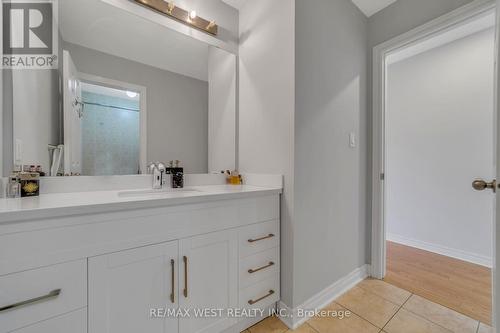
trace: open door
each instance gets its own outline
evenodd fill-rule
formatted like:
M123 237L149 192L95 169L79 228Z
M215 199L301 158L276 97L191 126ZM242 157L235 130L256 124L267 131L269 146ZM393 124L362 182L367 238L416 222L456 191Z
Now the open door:
M450 185L439 182L450 180L454 185L459 184L474 198L480 201L481 206L475 201L465 201L464 207L479 208L479 213L484 213L483 205L492 206L492 212L488 216L487 222L494 221L491 229L481 228L478 224L466 225L462 229L462 235L475 236L483 232L482 245L491 239L493 247L489 249L490 255L488 263L481 266L485 267L492 266L491 273L487 271L483 275L487 277L488 288L482 287L475 290L489 294L489 283L492 282L493 290L493 304L491 321L494 327L499 327L498 319L500 315L500 294L497 290L497 286L500 286L500 277L495 268L500 266L500 255L497 255L497 240L500 235L500 214L495 213L496 208L500 203L500 137L496 131L500 126L500 104L498 98L500 91L500 73L498 45L500 40L500 28L498 24L498 12L500 5L500 0L492 1L485 1L474 1L403 34L395 37L376 46L373 51L373 190L372 213L372 247L371 276L380 279L386 278L386 249L388 229L386 223L388 212L387 198L388 186L390 182L401 184L401 182L394 182L394 168L387 167L388 156L391 154L386 149L388 138L398 143L394 138L405 137L406 133L402 131L398 132L398 136L388 136L388 124L390 119L386 113L387 108L392 107L397 110L404 109L399 105L391 104L388 95L389 88L394 92L392 96L418 96L418 103L414 102L412 105L418 107L422 98L421 94L406 95L396 88L402 86L397 84L390 86L387 83L389 76L393 79L395 74L403 72L388 72L389 57L396 55L405 60L404 56L409 56L411 49L415 51L418 44L430 47L435 47L434 41L440 38L446 33L451 33L454 28L472 27L475 22L488 22L489 43L488 52L492 52L493 37L491 33L492 28L496 30L496 37L495 54L489 53L488 64L491 66L481 73L487 73L490 94L486 96L480 95L482 101L487 101L490 118L486 119L480 126L463 126L473 138L474 142L482 144L486 151L492 152L481 166L487 167L488 172L475 167L467 170L474 170L474 176L457 179L454 174L450 173L445 177L440 176L437 182L431 186L421 187L422 191L432 192L439 195L441 193L436 187L441 184ZM402 234L407 237L398 237L398 232L393 232L391 237L396 244L399 239L400 244L415 248L421 247L429 252L438 253L442 250L461 249L448 244L445 248L431 247L432 241L420 241L414 237ZM486 221L477 211L467 215L463 215L469 222ZM466 105L472 112L476 112L480 108L484 109L483 105L474 101ZM436 216L441 217L440 212L455 211L453 205L439 205L444 209L438 210ZM486 309L485 313L489 314L490 305L484 306L474 303L468 309ZM415 193L415 188L405 182L405 188L396 193L408 192ZM456 150L463 153L465 158L475 158L463 147L459 146ZM440 126L446 123L439 120L435 115L431 115L430 119ZM495 85L494 90L491 84L491 71L495 71ZM406 156L401 151L393 149L392 156ZM438 101L437 106L441 107L440 103L445 97L439 96L429 101ZM477 98L479 94L468 87L469 95ZM471 182L474 189L485 193L476 195L470 188ZM457 287L466 289L471 287L471 283L466 283ZM428 85L424 87L433 93L439 92ZM452 258L453 253L449 251L441 254ZM494 126L492 135L479 137L479 136L491 131ZM436 203L430 196L426 196L427 202ZM465 78L461 81L469 84L472 80ZM456 256L463 261L472 261L462 257ZM475 274L474 281L487 281L479 279ZM494 26L495 10L497 14L495 28ZM448 293L456 300L458 295ZM495 103L494 110L491 102L494 97ZM427 207L428 203L420 204L420 207ZM415 202L411 202L412 207L418 207ZM424 161L434 161L434 159L425 158ZM442 136L439 143L443 143L444 131ZM484 179L474 179L476 175ZM449 190L453 186L447 186L445 190ZM493 61L495 58L495 68L492 67ZM441 78L445 76L433 73ZM398 214L399 220L405 220ZM449 141L455 144L460 141ZM459 168L464 166L455 163ZM427 173L434 176L438 173ZM448 227L449 231L457 231ZM417 276L403 272L409 276ZM406 75L413 79L415 76ZM432 78L432 74L425 76ZM392 129L396 128L392 122ZM474 297L480 293L473 293ZM439 287L444 284L435 284ZM491 94L492 89L496 94ZM484 300L489 301L489 296ZM500 328L495 331L500 333ZM412 67L414 71L418 67ZM407 102L406 98L401 102ZM458 129L455 133L461 133ZM461 67L457 65L458 71ZM440 134L439 130L434 132ZM427 177L432 180L436 178ZM471 125L472 121L466 124ZM464 54L468 54L466 49ZM399 119L408 120L401 117ZM478 138L482 138L481 142Z
M79 73L68 51L63 50L63 89L64 145L64 175L81 175L82 171L82 122L84 106L82 102L81 84L79 78Z

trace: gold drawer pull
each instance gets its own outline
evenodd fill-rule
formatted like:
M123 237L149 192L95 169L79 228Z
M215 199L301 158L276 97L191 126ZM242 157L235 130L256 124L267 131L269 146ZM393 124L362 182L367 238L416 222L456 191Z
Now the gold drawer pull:
M274 290L270 290L268 294L256 300L250 300L247 302L251 305L253 305L273 295L275 292Z
M2 307L0 307L0 312L11 310L29 305L43 301L44 301L55 298L59 296L61 292L61 289L57 289L52 291L46 295L34 298L9 305Z
M171 262L171 293L170 297L171 303L175 304L175 260L172 259Z
M264 240L275 237L275 235L274 234L270 234L267 236L256 239L249 239L248 242L251 243L252 243Z
M185 298L188 298L188 260L187 256L185 256L183 257L184 267L184 287L183 294Z
M273 262L269 262L269 264L265 266L255 269L250 269L249 268L248 273L252 274L268 268L273 266L276 264Z

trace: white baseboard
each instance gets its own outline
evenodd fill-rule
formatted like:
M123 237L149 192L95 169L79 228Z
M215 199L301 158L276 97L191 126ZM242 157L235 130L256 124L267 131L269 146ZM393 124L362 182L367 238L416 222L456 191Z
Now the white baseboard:
M476 264L490 268L492 268L493 261L491 257L452 248L440 245L430 243L423 241L413 239L403 236L392 234L387 234L387 240L396 243L416 248L435 253L446 256Z
M369 276L370 269L369 265L364 265L334 283L315 295L299 306L293 309L289 308L286 304L279 302L278 306L280 315L280 319L285 325L291 329L296 329L310 318L307 317L299 317L298 314L299 309L310 310L319 310L324 308L340 296L349 290L361 281L365 279Z

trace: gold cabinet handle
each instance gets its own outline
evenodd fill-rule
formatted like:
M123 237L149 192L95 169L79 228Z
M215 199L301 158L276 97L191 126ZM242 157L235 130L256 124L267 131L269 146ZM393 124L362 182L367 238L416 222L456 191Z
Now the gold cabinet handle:
M171 293L170 297L171 303L175 304L175 260L172 259L171 262Z
M250 269L249 268L248 273L253 274L262 270L266 269L275 265L275 263L273 262L269 262L269 264L256 269Z
M16 303L9 305L1 307L0 308L0 313L3 312L26 306L43 301L49 300L55 298L59 296L61 292L61 289L57 289L52 291L46 295L34 298Z
M185 256L183 257L184 267L184 288L183 293L185 298L189 297L188 296L188 260L187 256Z
M247 302L251 305L253 305L273 295L275 292L274 290L270 290L268 294L256 300L250 300Z
M267 236L255 239L249 239L248 242L251 243L252 243L268 239L272 238L276 235L272 234L270 234Z

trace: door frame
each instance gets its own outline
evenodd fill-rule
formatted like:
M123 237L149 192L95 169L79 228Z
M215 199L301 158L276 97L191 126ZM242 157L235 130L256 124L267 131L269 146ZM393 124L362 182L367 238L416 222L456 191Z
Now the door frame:
M385 115L386 93L386 57L393 52L433 37L438 34L474 19L482 15L490 14L496 7L496 0L476 0L468 4L401 35L374 47L373 52L373 151L372 178L372 233L371 276L378 279L384 278L386 274L386 237L385 214L385 166L386 162L385 147Z
M4 69L0 69L0 107L2 111L1 115L0 116L0 158L1 156L3 161L5 157L3 153L4 149L4 111L5 113L3 102L3 81ZM4 161L0 162L0 177L5 177L3 169L4 165ZM0 27L0 36L3 36L3 24L1 24ZM3 17L3 6L0 6L0 17ZM0 199L3 195L4 194L0 194ZM3 50L0 54L3 55ZM13 128L13 123L12 126Z
M122 90L127 90L139 92L140 96L140 159L139 157L140 164L140 168L142 175L147 173L147 133L147 89L146 87L122 81L115 80L94 75L80 72L79 77L83 83L84 82Z

